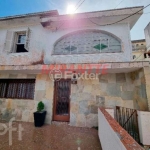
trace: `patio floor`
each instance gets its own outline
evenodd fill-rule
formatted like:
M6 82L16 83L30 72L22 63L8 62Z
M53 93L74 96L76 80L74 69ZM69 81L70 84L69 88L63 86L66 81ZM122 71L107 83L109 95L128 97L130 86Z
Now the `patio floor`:
M72 127L68 125L62 125L64 124L57 125L51 124L53 125L44 125L43 127L39 128L35 128L33 124L34 123L17 122L13 122L13 127L17 128L17 131L13 131L12 134L12 144L13 145L9 146L9 132L8 132L4 135L0 135L0 150L79 150L78 147L80 147L80 150L101 150L101 148L98 136L98 131L95 129L84 128ZM18 140L18 129L20 123L24 129L22 133L22 141ZM1 128L0 132L1 134L3 130ZM8 122L6 125L8 126Z

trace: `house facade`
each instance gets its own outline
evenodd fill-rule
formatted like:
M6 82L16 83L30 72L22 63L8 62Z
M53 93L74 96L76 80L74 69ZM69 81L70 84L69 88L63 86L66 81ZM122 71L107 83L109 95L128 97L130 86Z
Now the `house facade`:
M132 46L130 36L130 31L136 22L142 14L142 11L127 19L123 19L139 10L143 7L134 7L130 8L83 13L72 15L59 15L57 11L53 11L2 18L0 20L0 106L0 118L6 120L14 117L18 121L33 122L33 113L36 109L38 102L43 100L47 112L46 119L46 123L51 124L52 121L65 121L74 126L89 127L97 126L98 122L98 107L113 108L117 105L124 107L135 108L141 110L149 110L150 96L147 92L149 88L148 77L145 73L150 73L149 66L149 62L131 62L132 58Z
M145 54L147 52L146 47L146 43L145 39L141 39L139 40L133 40L132 43L132 47L133 61L142 61L147 60L145 59L149 57Z
M144 30L146 42L147 52L145 54L148 59L146 60L150 60L150 22L145 28Z

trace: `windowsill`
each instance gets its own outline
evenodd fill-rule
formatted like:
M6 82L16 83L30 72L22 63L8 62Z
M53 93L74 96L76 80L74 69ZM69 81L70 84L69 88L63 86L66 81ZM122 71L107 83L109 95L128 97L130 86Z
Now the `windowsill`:
M16 100L29 100L30 101L35 99L25 99L19 98L21 99L17 98L0 98L0 100L4 100L8 99L11 100L9 99Z
M14 53L10 53L7 55L12 55L13 56L14 55L15 56L27 54L31 54L28 52L22 52L18 53L16 52L12 52Z
M120 52L108 52L94 53L86 53L82 54L84 53L79 54L81 53L77 54L50 54L53 56L59 56L57 55L62 56L60 55L64 56L73 55L78 55L76 56L81 55L93 55L106 54L120 54L125 52L122 51Z

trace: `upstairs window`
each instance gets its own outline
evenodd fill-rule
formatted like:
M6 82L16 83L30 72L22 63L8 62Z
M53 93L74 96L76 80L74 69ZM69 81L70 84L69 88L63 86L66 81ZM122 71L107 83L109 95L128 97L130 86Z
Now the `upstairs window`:
M136 55L133 55L133 59L137 58L136 57Z
M21 99L34 99L34 95L35 83L35 79L0 79L0 98L4 98Z
M22 32L18 33L20 32L16 33L16 44L14 48L15 48L15 52L18 53L24 52L28 52L25 48L26 37L26 33L24 32Z
M114 53L121 52L122 50L121 41L116 37L111 34L107 33L103 31L99 31L93 30L95 31L89 30L85 31L81 31L75 32L63 37L58 41L56 43L54 46L54 50L53 53L54 55L58 55L77 54L86 54L103 53Z
M6 38L5 42L4 51L10 53L18 53L29 52L30 40L31 35L31 31L28 27L28 29L24 31L16 31L8 30L6 34Z

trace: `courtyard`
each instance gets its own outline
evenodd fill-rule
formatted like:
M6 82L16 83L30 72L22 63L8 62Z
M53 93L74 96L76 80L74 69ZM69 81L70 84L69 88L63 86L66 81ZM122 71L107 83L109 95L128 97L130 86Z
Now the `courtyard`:
M17 131L12 131L12 145L9 145L9 129L4 135L0 135L0 150L101 150L101 147L100 142L98 136L98 132L95 128L90 128L72 127L66 124L60 124L44 125L43 127L39 128L34 127L34 123L19 122L13 122L13 123L12 127L17 129ZM19 137L19 124L21 125L23 129L21 138L23 139L18 141ZM0 134L4 131L1 127ZM7 126L8 128L8 123L5 123Z

